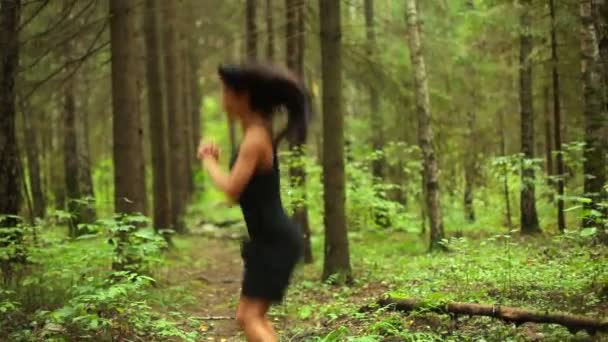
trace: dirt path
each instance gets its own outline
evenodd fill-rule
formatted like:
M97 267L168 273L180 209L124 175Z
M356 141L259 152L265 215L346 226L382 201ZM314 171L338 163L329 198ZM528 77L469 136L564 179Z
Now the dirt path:
M170 284L190 284L186 287L190 295L194 297L193 304L188 306L186 315L200 323L199 330L204 336L203 341L245 341L244 337L240 332L234 318L240 290L242 267L239 250L239 241L230 239L202 237L203 236L187 236L189 246L181 251L179 258L171 269Z

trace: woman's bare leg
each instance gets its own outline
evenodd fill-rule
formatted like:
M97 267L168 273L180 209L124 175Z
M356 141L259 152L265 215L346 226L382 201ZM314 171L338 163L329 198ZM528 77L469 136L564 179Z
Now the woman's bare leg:
M271 323L267 320L266 315L270 305L269 302L261 299L247 298L249 297L242 296L240 300L236 318L244 332L249 342L274 342L278 341L276 334L273 329Z

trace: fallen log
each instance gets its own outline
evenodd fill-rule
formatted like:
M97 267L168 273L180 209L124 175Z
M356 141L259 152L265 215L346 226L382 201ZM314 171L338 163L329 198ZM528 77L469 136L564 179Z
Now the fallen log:
M445 314L477 316L487 316L496 318L511 323L518 325L529 322L538 323L558 324L567 328L570 332L574 334L580 330L584 330L593 335L597 332L608 332L608 320L605 319L601 320L578 315L573 315L561 313L553 313L496 305L491 305L471 303L451 302L439 304L425 302L421 300L412 298L406 299L398 299L387 297L379 299L377 304L394 310L408 312L416 310L422 310Z

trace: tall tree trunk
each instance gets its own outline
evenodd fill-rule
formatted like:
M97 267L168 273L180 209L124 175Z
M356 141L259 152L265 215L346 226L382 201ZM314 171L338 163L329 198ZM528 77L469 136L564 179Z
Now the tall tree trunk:
M176 4L174 1L162 1L163 6L161 6L163 34L163 47L167 108L169 140L169 160L170 170L169 174L171 194L171 222L176 232L184 232L185 230L182 219L185 209L188 190L187 169L189 165L186 156L188 135L184 134L184 122L182 94L182 84L180 80L180 54L178 38L178 24Z
M69 220L69 236L73 238L79 236L78 227L82 220L81 213L81 196L79 188L79 182L80 176L78 158L76 122L76 105L74 91L74 79L72 75L66 83L64 90L64 170L65 184L68 210L71 216ZM68 52L65 56L69 59L72 54Z
M257 38L258 36L256 18L256 14L257 0L246 0L246 55L249 61L257 60L258 50Z
M508 166L505 162L502 169L503 173L503 190L505 205L505 220L508 228L511 230L513 226L512 219L512 213L510 197L509 184L509 171ZM500 152L502 157L507 157L506 146L506 138L504 122L504 113L501 109L498 113L499 130L500 142Z
M273 62L275 57L274 36L274 31L273 8L273 0L266 0L266 28L267 32L266 49L266 56L269 62Z
M371 83L368 88L370 104L371 138L371 143L376 155L372 163L372 174L376 181L382 183L385 178L384 154L381 152L384 145L384 130L380 108L380 98L375 84ZM365 25L366 23L367 53L370 65L374 63L376 52L376 44L374 0L365 0L364 7ZM374 213L376 224L383 227L389 226L390 222L386 210L382 207L375 207ZM384 191L378 191L376 196L383 198Z
M431 124L431 111L427 80L426 68L421 45L420 29L417 17L416 0L407 0L407 19L408 25L409 47L414 73L415 85L416 105L418 117L419 143L423 154L424 166L424 173L426 196L425 202L430 222L430 249L433 250L444 248L440 243L444 236L444 232L441 213L437 160L433 148L433 134Z
M7 217L1 215L19 215L21 200L21 193L20 189L21 175L19 171L19 160L16 136L16 107L15 102L16 98L15 83L19 61L19 43L18 38L21 8L21 0L4 1L0 7L0 217L0 227L12 227L18 222L14 217Z
M467 112L467 143L469 146L465 156L465 177L464 200L465 219L471 223L475 221L474 200L474 191L476 171L476 147L478 142L475 139L475 123L476 117L475 108L476 104L475 100L475 96L473 93L473 102L470 109Z
M344 156L344 126L342 96L342 72L340 2L332 0L319 0L320 16L321 60L323 93L322 98L323 120L323 147L324 213L325 237L323 279L327 280L331 276L336 282L351 282L352 278L345 212L345 179Z
M550 108L550 97L549 88L548 86L544 88L544 125L545 145L544 143L545 151L545 158L546 162L545 167L548 178L554 174L553 159L553 147L552 130L552 126Z
M303 198L296 200L293 219L300 227L303 233L305 242L304 255L304 260L307 264L313 262L311 243L311 233L308 216L306 189L306 171L303 157L305 152L305 141L295 141L290 138L289 145L293 160L289 168L290 184L293 188L300 189ZM304 75L301 73L303 68L299 63L304 61L300 56L304 53L302 44L299 37L304 33L300 31L300 16L304 16L303 9L304 3L299 0L286 0L285 4L286 12L286 37L287 67L297 73L299 78L303 79Z
M80 196L86 199L81 211L81 216L84 223L93 223L96 219L96 210L94 186L92 176L90 151L89 132L89 115L90 111L88 97L83 94L81 102L80 109L77 108L76 117L76 140L78 157L79 183ZM85 91L90 89L87 83L84 87Z
M49 156L50 176L50 180L49 181L53 195L55 209L60 210L65 210L66 202L64 159L63 145L64 129L63 110L59 110L51 112L51 125L52 129L51 136L51 155ZM63 96L61 95L62 100L58 101L57 106L59 108L63 108Z
M192 102L192 97L191 80L189 74L191 73L188 55L188 51L191 47L186 44L185 34L184 30L186 26L182 24L182 35L185 35L182 39L182 52L180 55L182 63L181 64L181 75L180 79L182 83L183 90L181 95L183 102L183 111L186 134L186 153L185 157L188 163L186 170L187 172L188 190L189 194L193 193L194 189L193 172L193 168L195 164L195 147L192 143L192 113L193 109Z
M584 102L585 136L586 147L584 155L584 170L585 176L584 187L585 195L593 201L586 208L601 211L599 204L605 196L602 189L606 182L606 155L604 139L605 128L608 123L607 114L602 86L602 69L598 45L598 36L593 21L592 0L579 0L580 8L580 15L582 23L581 36L582 67ZM598 224L597 216L587 215L582 222L585 227L592 227Z
M520 202L521 212L521 233L526 234L540 232L535 200L534 170L531 164L534 157L534 126L532 74L532 67L531 54L533 47L533 43L531 33L531 0L522 0L520 47L520 92L521 114L521 136L522 152L524 160L522 162L522 186Z
M119 213L145 213L146 204L145 192L142 193L141 181L145 184L145 173L143 173L143 153L142 138L143 132L137 104L138 91L136 77L132 74L135 70L135 45L133 9L133 3L121 0L110 0L110 23L112 95L113 111L113 142L114 182L115 190L114 197L115 211Z
M153 199L154 208L153 213L154 227L157 232L162 229L168 229L171 225L171 197L169 185L168 151L167 140L167 119L165 112L162 85L162 61L160 53L160 39L158 27L158 18L159 0L146 0L143 15L144 32L146 51L146 72L149 118L150 140L153 178Z
M558 70L559 61L557 51L556 24L556 12L554 0L549 0L551 23L551 44L552 66L552 82L553 104L553 116L554 144L556 151L556 162L557 190L558 194L557 201L557 215L558 227L561 233L565 230L566 222L565 224L564 202L563 198L564 194L564 179L565 175L562 151L561 117L560 84L560 78Z
M40 153L38 137L32 123L32 113L31 108L28 107L24 108L23 117L25 142L25 146L28 169L28 173L32 196L33 202L33 213L35 217L42 218L45 216L46 202L43 189L42 188L41 175L42 171L40 165Z

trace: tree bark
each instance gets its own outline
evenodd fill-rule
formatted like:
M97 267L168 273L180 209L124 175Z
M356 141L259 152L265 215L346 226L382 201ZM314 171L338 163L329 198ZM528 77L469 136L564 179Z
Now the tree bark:
M42 218L45 216L46 206L46 201L42 187L41 176L42 171L40 165L40 153L38 137L34 128L31 117L32 113L31 108L28 107L24 108L23 116L25 143L25 147L28 169L28 173L32 196L33 202L33 213L35 217Z
M431 111L427 80L426 68L421 45L420 29L417 17L416 0L407 0L406 4L407 8L408 35L409 47L414 73L415 85L416 105L418 117L419 142L423 155L424 162L425 196L425 203L430 222L430 250L443 249L445 248L439 243L443 240L444 234L441 212L437 162L433 147L433 133L431 125Z
M248 60L253 61L257 60L258 51L257 36L258 38L256 15L257 0L246 0L246 56Z
M155 230L167 229L171 227L171 197L169 185L168 153L167 138L167 121L162 86L162 60L160 54L160 38L158 26L158 20L159 0L146 0L143 15L144 32L146 51L146 72L149 118L150 140L153 178L153 222Z
M113 126L113 139L114 181L115 190L114 197L115 211L119 213L145 213L146 201L144 189L145 175L143 168L143 162L142 129L139 111L137 107L138 99L137 81L134 74L136 64L133 7L133 3L121 0L110 0L110 7L111 74L112 84Z
M545 169L548 178L554 174L553 159L553 147L552 126L550 110L550 98L549 87L544 87L544 125L545 145L544 143L545 151L545 161L546 159Z
M324 213L325 236L323 277L325 281L331 277L334 282L351 282L352 278L345 212L345 179L344 156L344 125L342 108L342 75L340 1L331 0L319 0L320 18L321 60L323 94L322 95L323 123L323 157Z
M64 155L65 185L68 211L71 216L68 223L69 229L69 236L73 238L79 236L78 225L82 222L81 211L81 205L82 201L79 186L80 173L79 170L76 128L76 107L74 91L74 80L71 76L67 81L64 90ZM67 59L71 58L71 54L68 47Z
M474 193L476 169L476 147L478 142L475 139L475 122L476 118L475 107L475 96L473 93L473 103L471 107L467 112L467 137L469 148L465 155L465 177L464 200L464 205L465 219L471 223L475 221L474 198Z
M266 0L266 28L267 32L266 51L266 56L269 62L273 62L275 57L274 36L273 0Z
M189 137L186 133L183 110L182 91L182 84L180 80L180 56L178 28L176 3L172 1L163 1L162 12L163 41L164 69L165 73L169 144L169 160L170 170L169 174L171 194L171 224L176 231L181 233L185 231L182 219L185 209L188 196L188 160L185 159Z
M576 315L572 315L560 313L551 313L497 305L455 302L443 303L440 305L429 303L416 299L404 299L382 298L377 303L382 307L388 307L394 310L408 312L416 310L422 310L446 314L450 314L474 316L484 316L497 318L509 323L518 325L529 322L534 323L539 323L558 324L567 328L572 333L584 330L591 334L608 331L608 321Z
M604 139L605 128L608 122L602 85L602 69L598 45L598 35L593 21L592 0L580 0L581 36L582 68L584 103L585 136L586 148L584 154L584 171L585 175L584 186L585 195L593 201L585 207L589 210L594 210L601 212L600 202L606 197L602 189L606 182L606 155ZM595 216L588 213L582 222L585 227L596 226L599 222Z
M21 8L21 0L3 2L0 8L0 215L19 215L21 203L21 193L20 188L21 174L19 168L19 160L16 136L16 99L15 82L19 61L19 44L18 40ZM16 225L18 221L15 217L6 217L0 217L0 227L10 227Z
M532 66L531 55L533 47L533 42L531 34L531 0L522 0L521 24L520 45L520 92L521 114L521 141L523 158L521 170L522 178L522 186L520 202L521 218L521 232L524 234L537 233L541 231L539 225L535 200L534 170L532 165L534 156L534 126L532 72Z
M306 141L295 141L291 138L289 142L289 147L292 154L292 161L289 168L289 177L291 187L301 190L302 198L296 200L294 212L292 219L299 225L304 237L304 259L305 263L313 263L311 243L311 232L309 224L306 191L306 171L304 161L305 145ZM303 33L300 30L300 16L303 16L303 9L304 3L299 0L286 0L285 5L287 22L285 31L287 64L288 68L297 73L299 78L303 79L304 75L301 73L303 68L299 63L303 62L302 56L304 47L299 38Z
M563 198L565 189L564 182L565 175L562 151L561 117L560 84L560 79L558 67L559 65L559 60L557 52L556 23L556 12L554 0L549 0L551 23L551 44L552 66L552 81L553 103L553 118L554 140L554 144L556 151L556 169L557 183L556 183L558 195L557 200L557 214L558 228L560 232L564 231L566 226L564 208L564 202Z
M512 213L510 197L509 184L508 179L509 175L508 166L505 162L502 169L503 177L503 191L505 203L505 219L507 226L510 231L513 227L512 218ZM499 129L500 143L501 156L505 157L507 156L506 147L506 137L504 123L504 113L502 110L498 112Z

